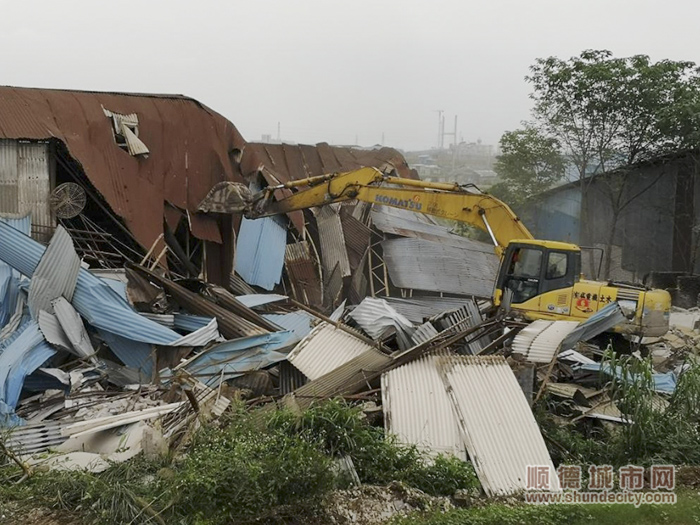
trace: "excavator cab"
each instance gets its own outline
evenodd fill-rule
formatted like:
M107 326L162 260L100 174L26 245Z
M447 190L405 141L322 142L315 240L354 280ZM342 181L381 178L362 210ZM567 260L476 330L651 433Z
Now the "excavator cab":
M571 287L580 279L581 263L581 255L580 248L572 244L550 241L524 240L510 242L505 251L496 284L497 296L510 298L510 303L515 305L525 303L538 296L551 291Z

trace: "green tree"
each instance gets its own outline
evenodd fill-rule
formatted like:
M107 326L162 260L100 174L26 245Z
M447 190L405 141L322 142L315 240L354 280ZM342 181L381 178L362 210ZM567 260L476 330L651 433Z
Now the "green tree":
M540 132L559 141L579 176L583 203L594 175L619 170L620 174L635 163L684 148L697 147L700 140L700 71L693 62L664 60L653 62L645 55L617 58L606 50L586 50L579 56L565 60L555 57L537 60L526 79L533 85L533 117ZM629 176L614 176L600 179L612 211L612 218L606 243L605 276L610 274L611 250L619 216L631 203L655 185L657 181L653 181L645 187L632 189ZM591 232L587 229L586 210L584 205L581 211L581 223L589 239Z
M516 209L523 204L549 188L564 177L565 163L560 151L558 140L554 138L546 136L536 128L527 126L523 129L505 132L500 141L501 154L497 157L494 169L499 176L500 182L491 187L490 192Z

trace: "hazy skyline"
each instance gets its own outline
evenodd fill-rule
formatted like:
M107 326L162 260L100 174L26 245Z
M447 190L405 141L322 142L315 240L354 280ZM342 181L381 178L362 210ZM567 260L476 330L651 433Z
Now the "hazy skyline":
M536 58L554 55L567 58L585 49L609 49L616 55L649 54L653 60L666 59L700 61L700 33L696 30L700 6L693 1L593 0L582 2L551 0L469 2L465 1L278 1L244 2L159 0L110 2L80 1L49 2L0 0L1 84L34 87L185 94L198 100L230 119L248 141L259 141L262 134L276 135L279 121L283 140L307 143L326 142L367 146L381 142L404 149L426 149L437 145L437 109L445 111L447 131L451 130L454 113L459 116L458 135L466 140L496 144L504 131L515 128L530 115L529 86L523 78Z

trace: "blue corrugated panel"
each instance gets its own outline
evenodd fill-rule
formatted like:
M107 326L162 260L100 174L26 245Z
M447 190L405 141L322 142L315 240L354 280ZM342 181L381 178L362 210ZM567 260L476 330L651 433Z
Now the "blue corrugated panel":
M247 372L260 369L286 359L288 350L299 340L292 330L272 333L248 337L225 342L214 346L193 357L184 365L184 369L209 386L217 384L221 379L226 380L240 376Z
M0 354L0 408L0 412L8 414L17 404L25 377L45 363L55 352L44 340L37 323L29 320L22 328L21 333Z
M93 326L135 341L156 344L168 344L180 338L179 334L140 315L112 289L100 279L81 267L74 293L72 304L85 319ZM4 223L0 222L0 259L27 277L31 277L45 250L41 244Z
M247 295L242 295L236 296L236 299L247 307L252 308L276 302L284 301L288 299L288 297L283 295L275 294L251 294Z
M104 330L98 330L99 335L105 342L116 356L128 367L135 370L140 371L143 376L150 378L152 377L154 364L153 363L154 355L151 344L140 342L136 342Z
M279 219L272 217L266 217L261 219L249 220L243 217L236 246L236 272L249 284L259 286L267 290L272 290L280 281L284 261L287 233L286 229Z
M0 329L6 324L10 317L14 312L16 305L20 275L12 270L6 263L0 261ZM5 218L0 217L0 222L8 225L22 232L26 235L30 235L31 231L31 213L20 219Z
M14 270L4 263L0 262L0 330L6 324L14 312L16 307L19 290L19 281Z
M188 332L193 332L206 326L211 322L212 318L203 316L200 316L182 313L174 313L174 326L176 329Z
M291 330L301 339L310 333L312 316L308 313L304 311L299 311L282 314L263 314L264 318L272 322L285 330Z
M31 235L31 214L27 214L27 215L21 218L10 218L0 217L0 222L8 225L18 230L28 236Z

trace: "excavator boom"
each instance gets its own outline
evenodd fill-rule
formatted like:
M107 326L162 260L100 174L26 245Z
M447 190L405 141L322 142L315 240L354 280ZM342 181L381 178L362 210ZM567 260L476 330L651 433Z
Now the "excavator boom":
M508 206L493 196L475 191L470 191L455 183L437 183L385 176L376 168L362 168L349 172L313 177L267 188L257 197L252 210L247 215L252 218L275 215L322 205L355 199L361 201L393 207L435 216L470 224L488 233L493 241L499 256L508 244L515 239L533 239L532 235ZM276 190L297 188L309 188L277 201L271 199Z

